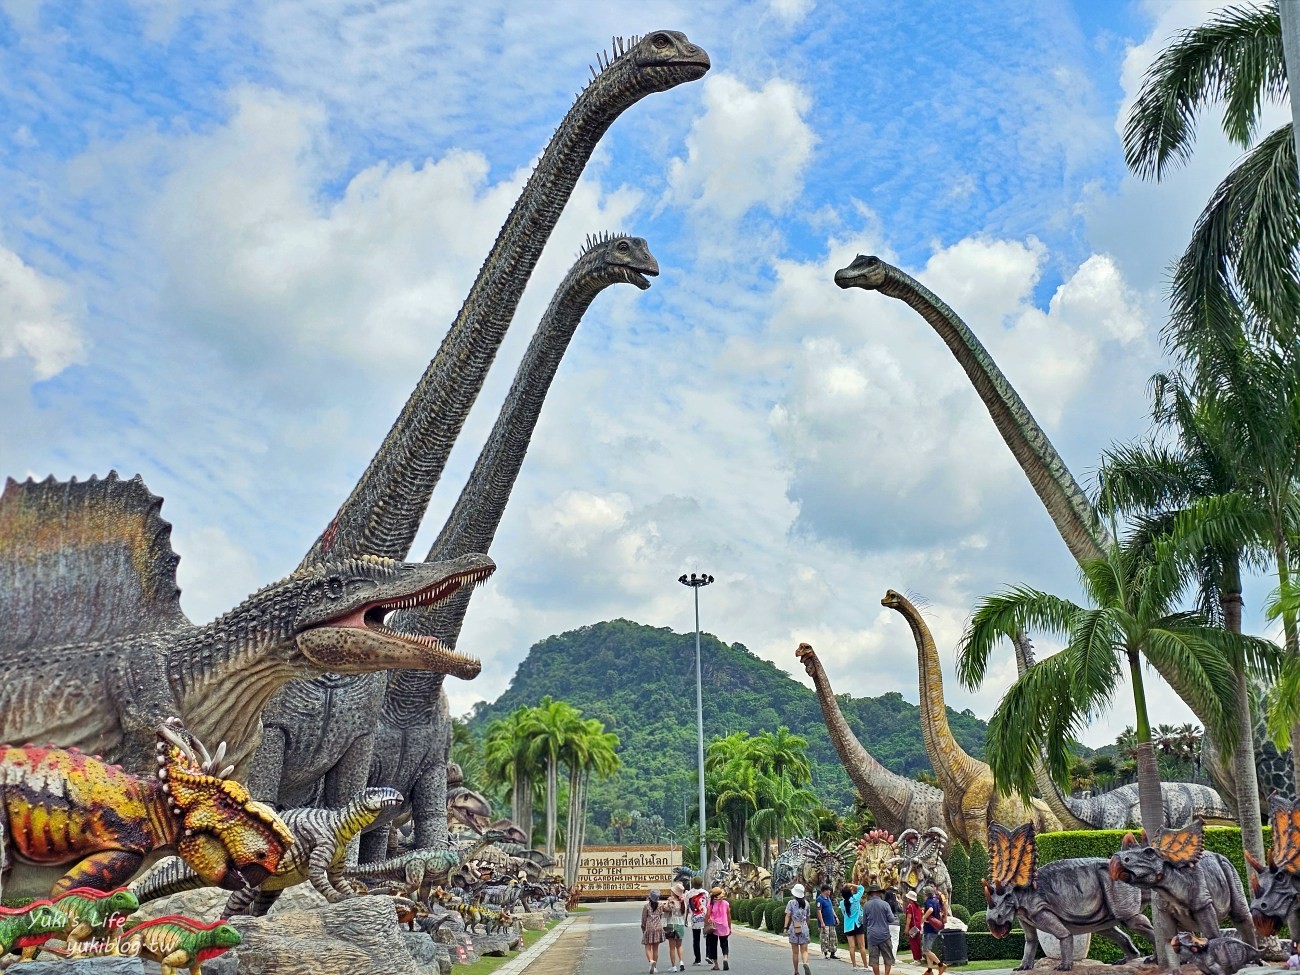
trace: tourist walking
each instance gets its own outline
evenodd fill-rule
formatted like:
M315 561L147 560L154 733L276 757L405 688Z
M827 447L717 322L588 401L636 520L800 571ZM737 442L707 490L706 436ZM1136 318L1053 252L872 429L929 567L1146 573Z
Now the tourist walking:
M872 884L867 891L869 898L863 910L863 914L869 957L869 963L874 975L881 975L880 967L883 962L884 975L890 975L894 959L894 949L890 941L891 927L897 919L887 902L881 898L882 890L878 885Z
M926 887L926 900L923 905L922 942L922 954L927 965L926 972L930 975L942 975L946 968L946 964L940 960L933 949L946 922L946 910L941 897L933 887Z
M914 890L908 890L905 895L905 919L907 935L910 949L914 961L920 962L922 958L922 950L921 941L923 918L923 909L918 901L917 895Z
M730 906L724 890L720 887L714 887L710 892L710 907L705 929L707 938L707 956L712 962L712 970L719 970L719 959L723 970L729 970L729 936L731 932L731 923Z
M836 957L836 951L838 946L836 925L837 920L831 896L832 888L830 884L823 884L816 899L819 917L819 942L824 958L832 959Z
M862 898L865 890L861 885L848 883L841 887L843 923L844 930L847 940L851 969L855 970L859 967L855 957L860 955L862 960L862 968L866 969L868 962L862 923Z
M649 889L647 897L647 901L643 908L641 919L642 942L651 975L656 974L660 945L664 940L663 915L660 910L660 892L656 889Z
M663 905L663 912L665 916L665 935L669 950L670 972L684 971L684 955L683 951L687 909L686 904L685 889L680 882L676 882L670 887L670 892Z
M693 965L701 965L701 937L708 913L709 901L709 895L702 887L703 880L701 876L697 875L692 878L692 887L686 894L689 921L692 932L694 958Z
M792 899L787 903L784 920L784 928L792 948L792 960L794 975L800 975L799 967L802 962L803 975L812 975L808 960L808 946L810 942L809 907L805 889L802 884L795 884L791 891Z
M883 891L882 898L894 914L895 920L889 927L890 946L896 956L899 945L902 919L904 912L898 898L897 891L891 887L886 887Z

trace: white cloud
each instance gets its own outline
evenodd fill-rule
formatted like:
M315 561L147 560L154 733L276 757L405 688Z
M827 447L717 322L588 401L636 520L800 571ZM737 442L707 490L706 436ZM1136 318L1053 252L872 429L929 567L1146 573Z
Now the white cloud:
M751 209L760 206L775 214L783 213L799 196L804 173L818 139L803 117L811 107L810 97L800 86L775 77L755 91L731 75L719 74L709 76L703 87L704 114L695 121L687 138L687 158L673 160L669 173L669 199L706 215L734 222Z
M47 379L83 357L85 349L84 340L65 309L68 301L66 290L61 284L40 274L22 261L16 253L0 245L0 358L27 357L31 362L36 379Z

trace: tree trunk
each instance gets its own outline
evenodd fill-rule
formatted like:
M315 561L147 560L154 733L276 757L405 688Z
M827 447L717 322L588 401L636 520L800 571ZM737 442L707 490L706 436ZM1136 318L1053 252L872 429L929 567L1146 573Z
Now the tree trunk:
M1130 648L1127 652L1135 706L1137 744L1135 757L1138 784L1139 802L1143 825L1148 839L1153 839L1163 825L1163 806L1158 765L1155 757L1145 699L1140 656ZM1160 965L1178 971L1178 958L1171 952L1169 943L1175 932L1173 921L1165 911L1162 897L1153 892L1151 899L1155 957Z
M528 836L531 845L531 807L532 783L525 773L517 768L512 793L512 819Z
M545 853L549 856L553 856L555 852L556 829L558 814L558 761L552 757L548 757L546 768L546 796Z
M1279 592L1286 593L1289 587L1290 568L1287 542L1284 527L1279 524L1274 527L1274 552L1279 583ZM1288 610L1283 610L1282 617L1286 650L1289 657L1294 658L1300 654L1300 639L1297 635L1297 626L1294 614ZM1292 726L1290 733L1290 745L1293 763L1293 774L1297 794L1300 794L1300 723Z
M1237 661L1236 703L1238 711L1238 744L1230 759L1239 822L1241 826L1243 847L1263 863L1264 855L1257 770L1255 762L1254 727L1251 704L1252 688L1243 661ZM1242 596L1236 566L1229 566L1225 578L1226 585L1220 599L1225 630L1234 633L1241 633Z
M573 886L572 876L576 871L576 865L581 853L581 835L580 831L581 803L580 782L581 772L576 765L570 768L568 810L566 824L566 851L564 876L566 885Z

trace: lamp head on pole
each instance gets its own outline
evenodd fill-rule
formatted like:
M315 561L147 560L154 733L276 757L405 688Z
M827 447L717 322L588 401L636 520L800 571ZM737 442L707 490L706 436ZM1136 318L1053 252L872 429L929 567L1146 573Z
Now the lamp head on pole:
M681 575L678 580L681 584L694 588L697 588L709 585L715 581L713 575L701 574L697 574L692 572L689 576L685 574Z

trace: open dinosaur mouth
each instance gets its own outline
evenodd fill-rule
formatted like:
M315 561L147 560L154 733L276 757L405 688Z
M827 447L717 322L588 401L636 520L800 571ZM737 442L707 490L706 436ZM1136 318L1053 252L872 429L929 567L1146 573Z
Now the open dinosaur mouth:
M628 266L624 267L629 282L641 290L648 290L652 285L646 276L658 276L659 272L657 268L643 267L639 268Z
M1273 937L1281 927L1281 919L1261 912L1257 910L1252 910L1252 921L1258 935L1265 937Z
M428 608L444 602L462 589L476 587L492 575L496 566L487 563L449 574L430 586L398 597L366 603L345 614L299 634L298 640L307 656L320 666L342 673L387 669L417 669L441 672L463 679L476 678L482 667L477 658L453 649L436 637L407 631L394 626L401 611Z

